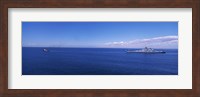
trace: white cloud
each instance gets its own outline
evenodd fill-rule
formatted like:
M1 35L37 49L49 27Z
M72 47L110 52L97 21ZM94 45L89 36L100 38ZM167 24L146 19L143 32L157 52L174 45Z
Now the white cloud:
M105 43L105 46L108 47L129 47L138 48L142 48L146 46L150 47L159 48L177 48L178 46L178 36L162 36L164 37L159 37L144 39L140 39L129 41L112 42Z

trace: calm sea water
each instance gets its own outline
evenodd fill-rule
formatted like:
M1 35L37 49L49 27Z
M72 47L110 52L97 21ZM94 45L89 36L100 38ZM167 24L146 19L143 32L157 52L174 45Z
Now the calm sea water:
M165 52L166 50L166 54L150 54L132 53L128 53L124 52L128 49L106 48L46 48L50 51L48 52L44 52L43 49L45 48L27 47L23 47L22 50L22 74L25 75L177 75L178 73L178 50L176 49L164 49Z

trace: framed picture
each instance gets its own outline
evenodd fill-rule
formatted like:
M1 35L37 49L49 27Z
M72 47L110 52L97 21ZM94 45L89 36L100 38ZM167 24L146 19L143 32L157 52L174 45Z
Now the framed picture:
M112 0L81 0L77 1L59 0L33 0L27 1L1 0L1 28L0 49L1 54L0 75L0 93L1 97L11 97L26 96L36 97L40 96L45 97L57 97L61 96L70 97L82 97L86 96L93 97L99 96L104 97L164 97L168 96L185 97L196 97L200 96L199 59L199 20L200 0L194 0L157 1L153 0L120 0L116 1Z

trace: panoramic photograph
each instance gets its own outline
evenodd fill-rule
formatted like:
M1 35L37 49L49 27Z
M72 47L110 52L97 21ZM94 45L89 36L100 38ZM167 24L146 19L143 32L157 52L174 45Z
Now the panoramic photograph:
M22 22L22 75L178 75L178 22Z

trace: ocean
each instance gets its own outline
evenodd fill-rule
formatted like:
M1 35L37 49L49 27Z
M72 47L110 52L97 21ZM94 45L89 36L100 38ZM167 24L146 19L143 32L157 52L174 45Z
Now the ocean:
M48 50L48 52L44 52L42 47L22 47L22 75L178 75L178 50L176 49L159 49L167 52L164 54L153 54L133 53L126 53L127 48L51 48L44 48Z

